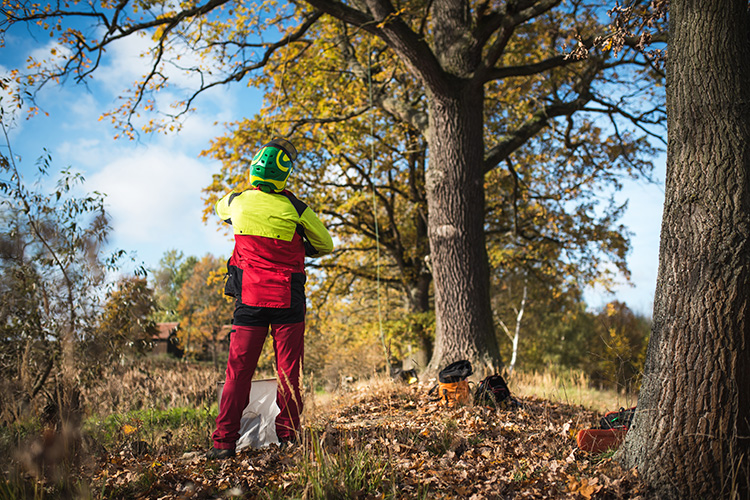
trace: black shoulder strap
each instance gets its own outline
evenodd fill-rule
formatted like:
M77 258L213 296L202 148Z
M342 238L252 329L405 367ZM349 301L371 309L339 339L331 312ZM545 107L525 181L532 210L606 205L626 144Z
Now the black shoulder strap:
M286 190L284 190L278 193L288 198L294 207L298 214L298 216L302 216L303 212L307 209L307 205L303 202L297 198L290 192Z
M234 199L234 198L242 194L244 191L237 193L231 193L227 202L228 207L232 202Z

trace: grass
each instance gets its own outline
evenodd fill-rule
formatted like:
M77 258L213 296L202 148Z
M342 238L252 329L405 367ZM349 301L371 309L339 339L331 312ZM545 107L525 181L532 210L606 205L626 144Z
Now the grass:
M414 441L416 445L423 445L430 454L434 456L441 457L451 449L454 444L458 427L458 423L453 418L446 418L441 421L439 426L434 430L418 434Z
M35 436L39 436L42 431L42 426L37 416L32 416L24 420L18 420L13 422L7 426L0 426L0 456L10 457L14 449L20 448L22 444Z
M508 377L507 381L513 394L524 397L533 397L544 400L561 402L566 404L577 405L602 413L616 410L621 407L628 408L636 405L637 394L629 394L609 389L598 389L592 387L587 377L582 372L568 371L560 373L555 372L531 373L517 372Z
M309 445L298 465L287 475L288 479L279 486L263 493L265 498L272 499L345 499L365 497L386 499L397 498L398 492L396 477L391 472L391 463L382 455L352 444L356 440L345 438L341 440L341 445L332 450L328 449L321 441L314 431L306 441Z
M86 451L95 458L68 456L49 458L49 471L59 471L55 477L30 474L23 464L34 460L18 460L0 476L0 500L70 498L114 499L169 498L183 490L196 498L297 498L320 499L353 498L404 498L404 484L408 484L408 498L436 498L445 494L443 481L456 472L452 466L436 476L424 471L440 470L462 457L475 468L487 467L483 474L491 476L504 469L496 461L515 452L509 447L533 439L547 462L562 463L570 452L571 438L557 429L556 417L541 401L525 418L542 426L532 432L526 430L527 420L509 421L513 413L470 407L444 410L426 397L427 387L397 385L388 379L373 378L336 395L309 390L303 415L304 439L291 453L269 450L240 454L231 464L206 462L203 458L183 459L185 453L200 457L209 446L218 407L215 395L217 376L212 367L182 366L183 383L174 378L174 367L163 362L129 367L113 367L113 373L104 375L100 386L86 389L87 414L82 427L83 442L97 444ZM515 374L507 380L516 397L536 397L604 411L622 403L622 394L587 389L585 379L575 375ZM0 442L9 447L33 449L45 429L33 419L0 429ZM521 456L500 475L512 479L508 488L522 488L539 481L542 474L536 457L525 459ZM453 493L461 497L472 488L465 483ZM584 421L593 413L573 410ZM592 463L605 462L609 457L592 457Z
M196 447L206 447L209 443L206 438L212 432L219 405L215 403L208 407L197 408L187 407L177 407L160 410L154 409L143 409L101 416L90 417L84 421L83 431L106 448L121 446L124 442L145 441L153 450L161 445L172 449L187 451Z

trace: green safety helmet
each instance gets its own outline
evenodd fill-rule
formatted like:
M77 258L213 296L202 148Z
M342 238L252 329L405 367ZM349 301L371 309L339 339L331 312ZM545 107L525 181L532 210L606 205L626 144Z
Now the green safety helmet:
M297 156L297 151L293 144L287 140L282 138L274 138L269 142L260 148L254 157L251 163L250 180L251 185L266 192L279 192L284 189L288 178L291 172L293 163Z

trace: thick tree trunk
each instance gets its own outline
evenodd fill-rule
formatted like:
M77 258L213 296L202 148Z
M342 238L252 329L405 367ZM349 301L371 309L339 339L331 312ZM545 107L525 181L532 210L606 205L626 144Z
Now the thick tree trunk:
M662 225L659 272L655 298L653 327L635 422L618 456L627 466L637 466L640 474L652 485L660 498L748 498L750 441L750 232L750 46L748 42L747 0L713 1L672 0L670 7L670 31L667 98L669 139L665 206Z
M493 329L489 289L489 272L484 230L483 122L482 118L483 94L481 88L462 88L457 84L443 95L431 95L429 113L429 146L430 160L426 183L429 214L428 227L436 313L436 339L434 351L427 372L435 373L449 363L459 359L467 359L472 362L475 372L496 371L500 365L500 357L496 338Z
M431 312L429 297L430 286L432 282L432 275L425 272L421 272L413 282L409 284L409 289L407 295L408 314L419 314ZM413 333L419 338L419 348L429 360L432 355L434 347L434 343L430 333L421 327L421 325L415 325L416 330Z
M408 259L401 257L400 262L409 263L402 271L404 290L408 314L418 314L427 313L432 310L430 302L430 290L432 282L432 276L428 263L424 260L429 254L428 227L428 216L424 191L426 158L424 150L413 154L410 163L410 178L409 182L411 201L418 207L413 214L413 219L415 234L414 241L416 245L408 251L414 256ZM413 332L419 339L419 347L424 358L428 359L432 356L434 344L432 334L417 326L418 330ZM427 363L422 363L420 370L425 367ZM405 253L401 248L401 256Z

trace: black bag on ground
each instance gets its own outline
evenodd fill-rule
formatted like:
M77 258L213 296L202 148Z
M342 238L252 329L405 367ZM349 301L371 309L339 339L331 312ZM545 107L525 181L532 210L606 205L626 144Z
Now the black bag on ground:
M511 394L506 382L501 375L496 374L487 377L480 382L475 392L474 398L475 404L499 406L502 404L510 404L512 401Z
M473 373L473 370L471 364L468 360L459 360L449 365L439 372L439 382L444 383L455 383L464 380Z
M621 428L629 429L631 426L636 407L626 409L622 407L617 411L607 412L604 416L600 418L600 429L623 429Z

